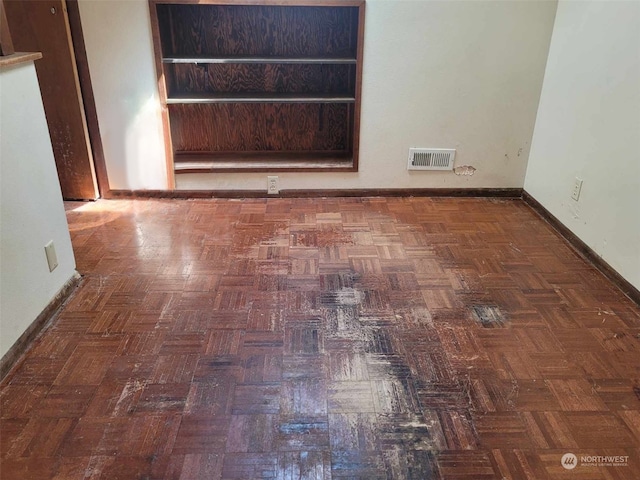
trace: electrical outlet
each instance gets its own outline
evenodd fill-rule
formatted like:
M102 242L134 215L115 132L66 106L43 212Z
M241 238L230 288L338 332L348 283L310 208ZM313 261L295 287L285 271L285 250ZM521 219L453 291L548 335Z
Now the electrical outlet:
M58 266L58 262L54 244L52 240L45 245L45 252L50 272L51 272Z
M268 176L267 179L267 193L270 194L278 194L279 192L279 177L277 176Z
M573 189L572 190L571 197L574 201L578 201L580 196L583 180L577 177L576 177L574 181Z

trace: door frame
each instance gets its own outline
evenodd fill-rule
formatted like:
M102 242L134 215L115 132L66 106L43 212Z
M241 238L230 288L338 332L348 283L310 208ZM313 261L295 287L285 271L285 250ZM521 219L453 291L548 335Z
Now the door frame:
M110 188L101 138L97 113L84 40L78 0L65 0L71 36L71 44L75 58L78 77L89 138L89 142L92 153L97 185L100 198L107 198Z

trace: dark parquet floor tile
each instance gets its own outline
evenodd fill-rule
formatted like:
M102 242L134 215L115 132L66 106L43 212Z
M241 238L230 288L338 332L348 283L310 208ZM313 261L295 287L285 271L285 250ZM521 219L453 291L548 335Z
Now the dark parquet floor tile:
M417 198L276 199L105 201L65 206L82 284L0 385L0 474L3 479L323 480L338 479L640 479L640 309L581 258L520 200ZM567 452L575 454L577 467L569 471L560 461Z

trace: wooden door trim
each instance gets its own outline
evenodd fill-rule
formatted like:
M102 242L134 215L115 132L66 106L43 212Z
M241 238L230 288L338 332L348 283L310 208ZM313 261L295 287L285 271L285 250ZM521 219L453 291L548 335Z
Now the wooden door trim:
M6 56L15 54L15 51L8 24L7 18L4 7L4 1L0 0L0 56Z
M74 43L72 37L71 28L71 24L66 0L59 0L63 9L63 16L67 33L66 37L71 56L71 62L72 72L76 87L77 101L80 108L81 124L84 131L84 139L88 156L90 174L92 178L93 188L93 199L99 198L99 190L91 142L85 110L85 103L80 82L78 67L76 59Z
M168 95L162 59L160 36L160 29L158 19L156 3L150 0L149 5L151 29L152 35L156 77L161 107L161 115L165 155L166 161L167 189L171 191L175 190L176 186L174 163L174 151L171 136L171 130L169 114L166 100Z
M95 103L88 62L82 28L78 0L65 0L71 36L72 46L75 58L78 77L89 138L98 189L100 197L106 197L110 189L108 176Z

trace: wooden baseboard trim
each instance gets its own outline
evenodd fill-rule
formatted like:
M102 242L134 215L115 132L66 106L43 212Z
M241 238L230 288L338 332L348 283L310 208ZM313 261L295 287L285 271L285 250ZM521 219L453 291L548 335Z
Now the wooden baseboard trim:
M0 361L0 381L4 381L14 367L18 364L20 360L33 344L35 339L44 332L59 309L76 289L80 282L81 276L76 272L63 286L45 308L5 354Z
M622 276L605 261L592 249L560 221L529 193L523 190L522 199L528 205L568 242L575 251L584 259L595 266L604 276L611 281L632 301L640 306L640 291Z
M475 188L471 189L433 188L426 189L355 189L281 190L278 195L269 195L265 191L249 190L110 190L103 198L110 199L138 199L147 198L180 199L227 198L305 198L328 197L409 197L413 196L428 197L487 197L510 198L522 198L522 188Z

